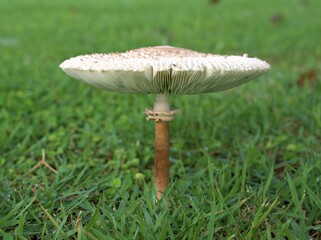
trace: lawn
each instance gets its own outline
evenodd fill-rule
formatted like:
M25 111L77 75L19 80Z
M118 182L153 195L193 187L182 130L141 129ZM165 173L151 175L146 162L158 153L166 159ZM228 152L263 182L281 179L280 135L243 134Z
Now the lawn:
M267 1L247 0L154 1L140 0L97 1L73 0L69 1L1 0L0 11L0 238L9 239L288 239L321 239L321 43L320 0L271 0ZM58 66L63 60L79 54L122 51L139 47L169 45L205 52L241 55L245 53L268 61L273 67L267 74L245 85L221 93L171 97L173 108L181 109L180 113L170 125L171 137L171 182L167 193L170 205L165 200L156 203L153 179L153 123L145 121L144 108L152 107L154 96L135 95L106 92L72 79L62 72Z

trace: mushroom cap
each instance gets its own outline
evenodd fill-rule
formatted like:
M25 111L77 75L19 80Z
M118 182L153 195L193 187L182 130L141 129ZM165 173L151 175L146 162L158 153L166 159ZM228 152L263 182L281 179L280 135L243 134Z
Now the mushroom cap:
M72 58L63 62L60 66L64 72L74 78L107 90L115 92L128 93L155 94L175 94L179 95L205 93L221 91L237 86L263 74L270 68L270 64L256 58L248 58L247 55L241 56L226 56L202 53L186 49L167 46L160 46L158 47L149 47L136 49L121 53L99 54L83 55Z

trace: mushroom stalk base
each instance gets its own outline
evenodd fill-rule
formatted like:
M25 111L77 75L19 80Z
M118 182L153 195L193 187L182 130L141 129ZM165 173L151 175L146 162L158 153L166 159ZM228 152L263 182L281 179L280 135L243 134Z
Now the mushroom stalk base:
M163 192L165 192L169 182L169 123L167 122L155 121L155 170L154 174L157 194L157 198L158 200L162 199Z
M173 120L178 111L170 109L169 100L169 96L166 94L157 94L156 97L153 110L144 110L147 115L147 120L151 120L155 121L155 171L154 175L156 187L157 195L156 194L157 200L161 200L164 192L165 192L169 182L169 122Z

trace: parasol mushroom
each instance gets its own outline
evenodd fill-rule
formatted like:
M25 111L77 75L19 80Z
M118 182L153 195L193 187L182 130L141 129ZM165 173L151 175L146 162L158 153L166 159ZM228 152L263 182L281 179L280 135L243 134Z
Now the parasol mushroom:
M72 58L63 62L59 67L65 72L72 77L106 90L121 93L156 94L154 106L152 110L146 110L147 120L151 120L155 121L155 171L154 175L157 193L157 199L161 199L164 192L169 182L169 132L168 125L175 117L177 110L171 110L169 100L169 95L183 95L216 92L221 91L237 86L263 74L270 68L270 64L256 58L249 58L246 54L242 56L225 56L202 53L186 49L167 46L141 48L121 53L100 54L84 55Z

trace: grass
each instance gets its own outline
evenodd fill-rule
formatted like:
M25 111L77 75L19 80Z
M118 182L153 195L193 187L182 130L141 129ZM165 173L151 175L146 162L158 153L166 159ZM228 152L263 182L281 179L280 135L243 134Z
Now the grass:
M144 0L96 1L35 1L2 0L0 20L0 167L0 236L4 239L255 239L321 239L321 193L320 186L321 164L321 101L320 68L321 56L319 11L321 4L318 0L305 1L293 0L264 2L251 0L222 0L215 4L210 1L163 1L153 2ZM153 124L146 121L142 111L153 104L153 96L125 95L105 92L70 79L57 67L64 59L84 53L120 51L140 47L164 44L223 54L247 54L267 60L273 67L268 74L248 84L222 93L172 97L171 104L182 112L171 124L171 182L168 194L172 207L163 202L156 203L153 182Z

